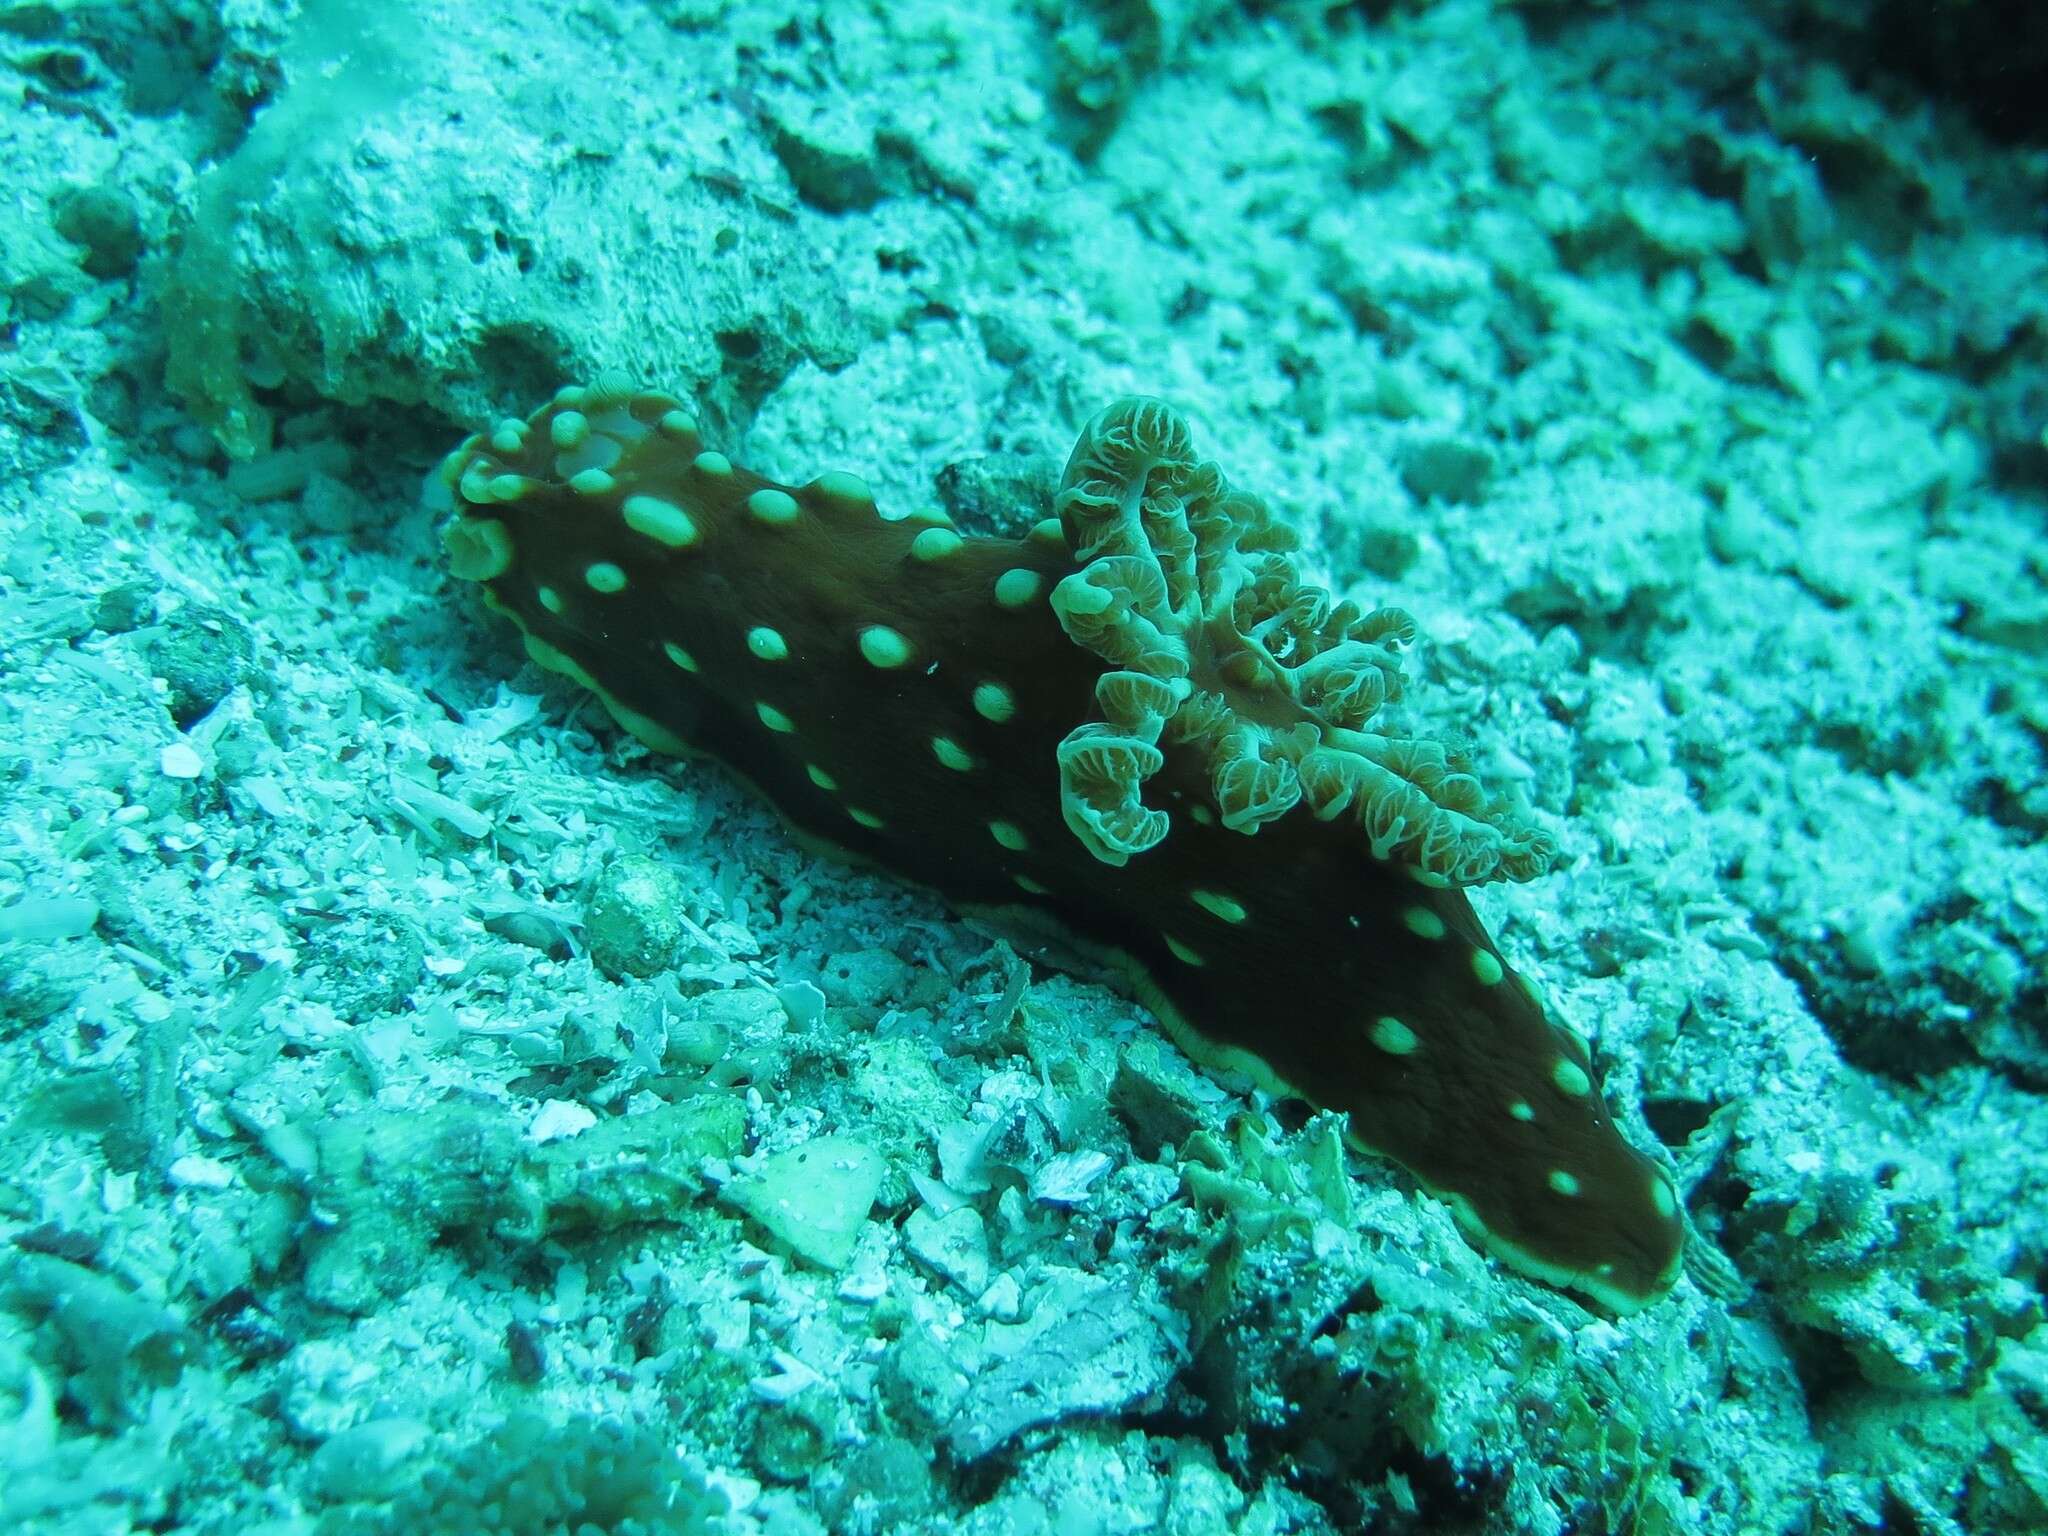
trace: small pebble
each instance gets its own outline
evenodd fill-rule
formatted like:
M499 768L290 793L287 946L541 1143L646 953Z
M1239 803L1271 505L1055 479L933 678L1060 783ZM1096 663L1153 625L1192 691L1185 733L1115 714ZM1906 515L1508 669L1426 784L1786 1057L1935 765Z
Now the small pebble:
M159 759L161 771L166 776L174 779L193 780L201 777L204 772L204 763L197 751L185 742L176 742L163 747Z
M180 1188L224 1189L231 1186L234 1178L232 1168L218 1160L197 1155L184 1155L170 1163L167 1173L171 1183Z
M596 1115L583 1104L565 1100L547 1100L528 1127L528 1139L537 1145L580 1135L598 1123Z

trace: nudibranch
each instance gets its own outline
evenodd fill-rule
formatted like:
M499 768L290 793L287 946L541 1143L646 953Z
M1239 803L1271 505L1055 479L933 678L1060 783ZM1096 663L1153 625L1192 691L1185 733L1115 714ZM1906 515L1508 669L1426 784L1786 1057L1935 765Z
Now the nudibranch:
M1403 691L1401 651L1417 638L1406 612L1335 602L1298 572L1293 531L1193 452L1186 422L1163 402L1135 397L1111 404L1081 434L1049 516L1018 538L963 537L940 512L885 515L856 476L833 470L801 486L771 483L708 446L679 400L606 379L470 439L447 460L440 480L457 506L445 537L451 569L518 624L533 660L595 692L623 728L658 751L710 755L744 778L811 844L879 867L1110 962L1195 1058L1347 1114L1354 1142L1395 1159L1451 1208L1470 1237L1519 1271L1626 1312L1666 1291L1680 1267L1685 1223L1672 1181L1612 1125L1585 1040L1549 1018L1538 993L1509 967L1473 912L1465 887L1542 873L1555 852L1440 741L1393 732L1380 715Z

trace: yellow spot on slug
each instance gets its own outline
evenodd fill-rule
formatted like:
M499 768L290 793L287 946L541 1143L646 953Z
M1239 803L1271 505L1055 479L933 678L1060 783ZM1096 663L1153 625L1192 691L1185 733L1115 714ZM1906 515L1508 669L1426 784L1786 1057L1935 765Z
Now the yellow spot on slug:
M663 642L664 653L671 662L683 671L695 673L699 670L698 664L688 652L673 642Z
M863 827L873 830L879 830L885 825L883 818L863 809L849 807L848 814L851 819Z
M1398 1019L1390 1016L1382 1016L1376 1020L1369 1030L1369 1038L1375 1046L1389 1055L1405 1057L1419 1049L1420 1041L1414 1030Z
M944 737L933 737L930 743L931 752L940 764L956 771L965 772L973 769L974 763L973 757L951 739Z
M788 715L764 701L757 701L755 708L758 716L768 729L781 733L792 733L796 730L794 723Z
M838 787L835 779L821 767L813 763L806 763L805 768L806 774L819 789L828 793L835 793Z
M1199 954L1169 934L1163 934L1162 938L1166 946L1175 958L1192 967L1201 967L1205 962Z
M988 829L991 835L998 844L1012 852L1020 852L1028 848L1028 839L1023 831L1013 823L1005 820L996 820L988 823Z
M605 594L614 594L624 590L628 584L626 574L620 566L611 562L601 561L592 563L584 572L585 583L593 590Z
M552 586L542 585L536 588L536 599L539 605L551 615L559 616L564 610L564 604L558 592Z
M1416 936L1430 940L1442 939L1446 931L1445 923L1439 914L1427 907L1413 906L1403 911L1403 924Z
M1491 951L1476 947L1471 954L1471 965L1475 977L1482 986L1493 986L1501 981L1505 973L1502 963Z
M1660 1173L1652 1173L1650 1180L1650 1195L1652 1203L1660 1216L1668 1219L1675 1215L1677 1207L1676 1195L1669 1180Z
M911 659L912 649L910 642L898 631L883 625L869 625L862 630L858 638L858 645L862 655L871 665L883 669L899 667Z
M589 419L579 411L565 410L554 416L550 423L550 436L555 448L566 451L571 450L581 445L589 435Z
M1535 1113L1533 1107L1523 1100L1514 1100L1508 1104L1507 1109L1511 1118L1524 1123L1531 1122L1535 1119Z
M607 471L595 467L585 469L570 477L568 484L575 493L586 496L599 496L608 494L616 488L616 479Z
M442 537L451 573L463 581L487 582L505 573L513 564L515 549L509 530L502 521L486 517L463 517L451 523Z
M789 649L784 637L776 630L768 626L757 626L747 631L746 644L752 654L763 661L778 661L788 658Z
M1037 598L1043 586L1043 580L1038 572L1018 566L1005 571L995 581L993 590L996 603L1002 608L1014 610L1026 607Z
M661 498L643 493L627 496L621 505L623 518L629 528L667 547L684 548L694 544L700 535L694 520L685 509Z
M841 470L831 470L820 475L812 482L813 488L823 493L843 500L861 503L872 503L872 494L866 482L860 476Z
M755 491L747 499L746 506L750 514L761 522L774 526L785 526L795 521L800 515L800 505L786 492L771 487Z
M920 532L911 540L910 553L913 558L925 562L932 562L952 554L964 546L964 541L957 533L947 528L930 527Z
M1004 723L1015 713L1015 697L1006 686L995 682L984 682L976 687L972 696L973 706L978 714L992 723Z
M581 408L587 411L597 411L609 406L629 404L637 398L645 398L672 404L670 397L652 393L642 396L637 393L634 377L630 370L616 366L601 369L585 388Z
M695 469L706 476L720 479L730 477L734 471L731 462L724 454L708 450L697 454L692 462Z
M1552 1068L1552 1080L1560 1091L1571 1097L1583 1097L1591 1092L1591 1080L1586 1071L1568 1058L1560 1056Z
M1578 1195L1581 1190L1581 1183L1574 1175L1564 1170L1551 1170L1547 1177L1547 1182L1550 1188L1561 1196L1571 1197Z
M449 486L455 483L463 467L469 463L475 450L482 439L481 435L473 433L464 439L456 449L445 455L435 468L434 478L440 485Z
M1191 900L1225 922L1234 924L1243 922L1248 915L1245 907L1238 901L1226 895L1202 889L1196 889L1190 893Z

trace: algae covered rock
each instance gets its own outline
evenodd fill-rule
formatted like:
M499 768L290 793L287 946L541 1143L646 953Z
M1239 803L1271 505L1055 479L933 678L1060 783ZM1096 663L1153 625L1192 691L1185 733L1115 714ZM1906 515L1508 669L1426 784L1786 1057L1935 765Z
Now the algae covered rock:
M182 728L191 725L219 704L234 688L250 678L255 668L255 644L246 625L238 617L218 607L189 603L169 616L148 648L148 662L153 673L165 682L165 702L173 720Z
M619 858L600 875L585 905L586 936L594 963L612 979L656 976L668 966L685 932L682 914L687 896L680 880L667 865L639 854Z
M374 1110L323 1122L311 1130L308 1149L294 1151L298 1131L272 1132L267 1144L323 1214L306 1238L306 1293L324 1307L360 1315L416 1284L436 1238L456 1234L487 1235L490 1241L527 1246L567 1233L606 1232L643 1224L674 1221L702 1187L693 1171L701 1161L731 1157L744 1133L743 1110L731 1096L707 1094L638 1114L602 1119L576 1134L537 1143L508 1115L493 1107L452 1102L414 1111Z
M749 1528L733 1517L731 1501L699 1465L676 1454L674 1448L651 1429L604 1419L575 1418L558 1425L534 1413L517 1413L479 1439L430 1461L380 1521L364 1523L353 1510L335 1510L321 1528L322 1536L366 1529L381 1533L460 1532L465 1536L538 1536L551 1532L574 1532L581 1536L707 1536Z

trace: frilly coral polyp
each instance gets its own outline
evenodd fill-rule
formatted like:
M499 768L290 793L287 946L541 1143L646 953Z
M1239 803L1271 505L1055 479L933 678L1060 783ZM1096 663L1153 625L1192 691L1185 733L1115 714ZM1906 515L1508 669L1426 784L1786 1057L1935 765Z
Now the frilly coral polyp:
M1110 720L1077 726L1059 755L1071 824L1085 843L1100 836L1096 807L1106 800L1152 845L1166 835L1166 825L1137 813L1139 787L1164 761L1135 749L1161 739L1186 746L1209 765L1212 806L1226 828L1248 833L1304 804L1321 821L1347 817L1366 834L1375 858L1410 863L1420 875L1460 887L1499 878L1526 879L1547 870L1556 850L1546 833L1517 823L1504 799L1487 796L1441 744L1372 734L1366 727L1404 689L1399 650L1417 639L1416 622L1400 608L1362 611L1303 581L1290 555L1297 540L1257 498L1232 490L1215 465L1194 460L1185 422L1163 402L1126 398L1091 422L1069 460L1057 506L1066 538L1083 566L1053 589L1052 604L1070 638L1116 668L1102 683L1126 690L1139 678L1166 685L1136 734L1103 701ZM1098 854L1115 863L1140 849L1111 840Z

